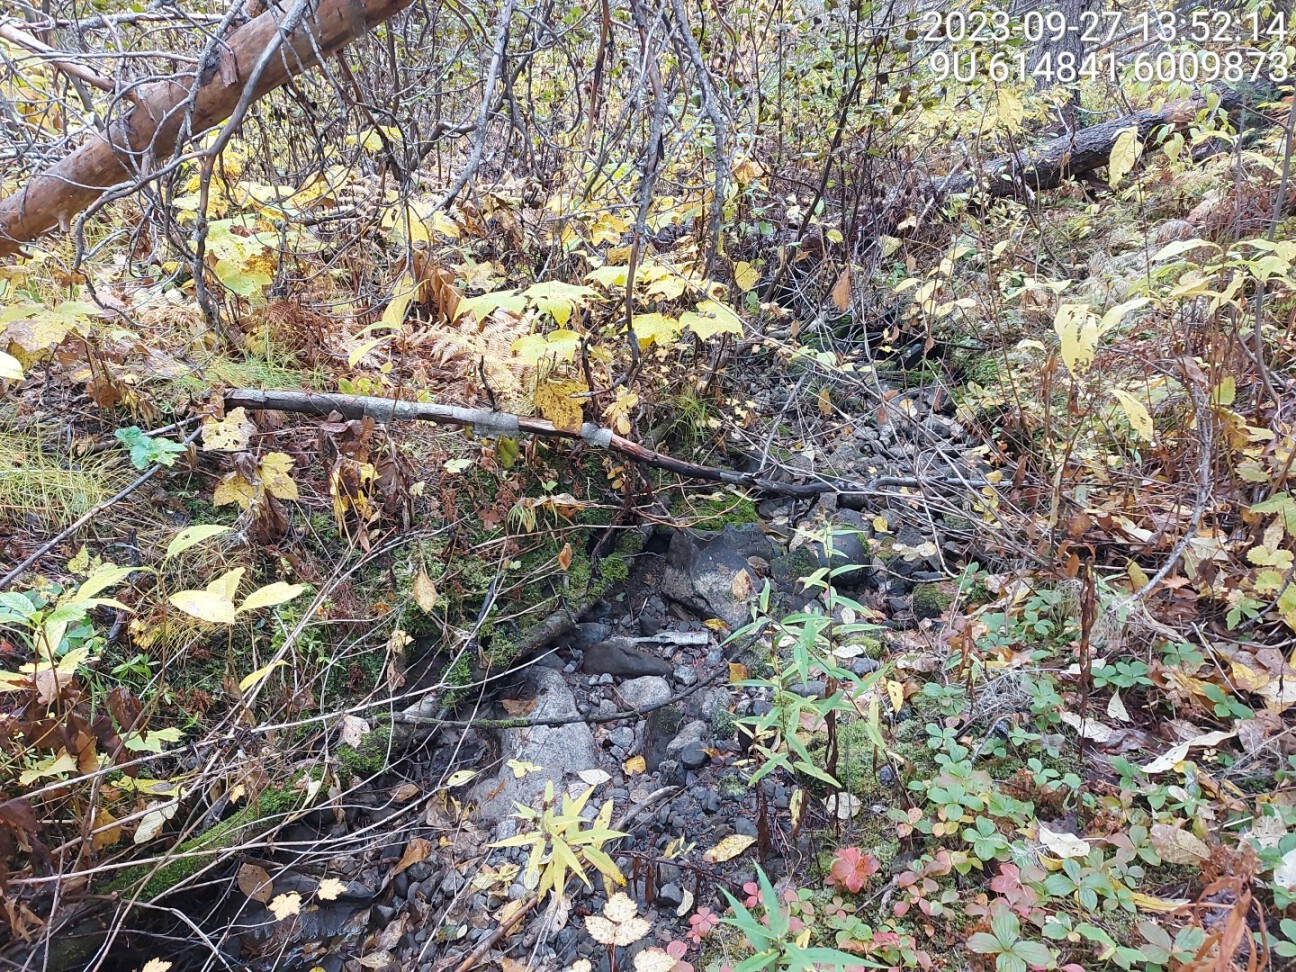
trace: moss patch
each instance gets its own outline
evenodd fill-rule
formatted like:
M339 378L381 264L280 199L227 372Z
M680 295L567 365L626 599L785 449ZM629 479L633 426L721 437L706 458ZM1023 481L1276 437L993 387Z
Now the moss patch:
M914 615L917 619L935 618L941 616L954 601L954 594L947 589L942 583L920 583L914 587L911 597L911 604Z

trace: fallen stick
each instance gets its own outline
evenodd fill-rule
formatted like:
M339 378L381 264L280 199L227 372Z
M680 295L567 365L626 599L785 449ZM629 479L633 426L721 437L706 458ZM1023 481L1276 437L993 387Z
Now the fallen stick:
M888 487L936 485L978 488L987 484L980 480L927 480L881 477L867 483L830 479L807 483L789 483L772 480L758 472L748 473L728 468L707 466L667 456L649 449L594 423L584 423L579 431L559 428L546 419L483 409L472 409L427 402L400 401L381 397L295 391L236 389L225 392L225 409L271 410L325 416L335 413L349 419L368 417L380 422L427 421L446 426L470 427L481 434L491 436L537 435L582 441L591 446L614 451L640 464L672 472L691 478L756 489L769 494L810 498L826 493L881 495Z

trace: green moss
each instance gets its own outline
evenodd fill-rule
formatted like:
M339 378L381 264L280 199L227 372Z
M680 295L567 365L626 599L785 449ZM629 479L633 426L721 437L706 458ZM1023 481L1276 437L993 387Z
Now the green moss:
M380 721L373 725L370 732L364 736L359 747L354 748L345 744L338 747L336 753L340 768L354 777L361 780L370 778L379 774L387 768L391 755L392 731L390 723Z
M736 772L727 772L721 776L717 783L717 792L721 797L731 799L738 798L746 794L749 786L744 778Z
M941 584L934 583L920 583L915 586L911 595L911 604L915 617L920 619L940 617L954 601L954 595Z
M155 869L150 865L140 865L125 869L103 891L108 893L133 891L140 882L145 882L139 896L146 901L157 898L208 866L225 852L275 827L284 817L303 808L305 796L300 784L307 774L297 772L289 784L281 787L270 787L245 807L198 836L179 843L170 851L175 857Z
M701 497L681 493L670 506L672 516L698 530L720 530L729 525L741 525L759 521L755 503L747 497L733 493L716 493Z

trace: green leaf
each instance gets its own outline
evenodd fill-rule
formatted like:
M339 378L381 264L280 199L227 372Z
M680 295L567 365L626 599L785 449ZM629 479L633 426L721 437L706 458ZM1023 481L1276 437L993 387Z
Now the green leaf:
M997 972L1026 972L1026 962L1018 956L1010 952L1002 952L996 958L996 968Z
M115 431L115 437L129 449L131 461L136 469L144 470L156 463L171 468L179 455L184 453L186 449L184 445L165 438L152 438L146 434L137 425Z
M995 936L985 932L977 932L970 936L967 942L967 947L972 951L979 954L998 954L1002 949L1000 942Z
M1042 943L1033 941L1019 941L1012 947L1012 953L1022 959L1029 965L1043 968L1049 966L1052 958L1051 953L1047 946Z

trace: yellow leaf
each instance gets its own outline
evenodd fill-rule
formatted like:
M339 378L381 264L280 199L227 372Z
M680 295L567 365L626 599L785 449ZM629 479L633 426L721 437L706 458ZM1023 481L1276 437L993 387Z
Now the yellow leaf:
M903 684L897 681L888 679L886 682L886 690L894 712L899 712L903 705L905 697L904 688Z
M752 289L758 283L760 275L758 270L749 263L740 261L734 268L734 280L738 287L744 292Z
M739 834L733 834L723 839L703 854L703 860L707 863L720 863L730 860L743 852L755 842L756 838L752 836Z
M1152 442L1154 437L1154 427L1152 418L1143 403L1131 393L1123 389L1113 388L1110 393L1118 400L1125 415L1135 433L1146 441Z
M437 604L438 594L436 587L424 571L420 571L413 584L413 597L418 607L425 613L431 613Z
M741 336L743 332L742 321L733 310L715 301L707 300L698 303L695 310L681 315L680 326L692 329L701 339L705 340L719 334L729 333Z
M288 664L283 660L276 660L254 671L242 679L239 683L239 690L244 693L259 683L274 670L279 667Z
M18 381L23 378L24 372L21 364L18 359L5 352L0 351L0 379L5 379Z
M748 676L748 671L745 665L737 662L728 662L729 672L729 680L732 685L746 680Z
M173 963L168 961L157 958L152 958L145 963L139 972L168 972L172 967Z
M1136 592L1143 589L1149 584L1149 579L1142 567L1132 560L1127 563L1127 573Z
M237 502L241 509L246 510L257 501L261 494L261 487L250 482L237 471L233 471L226 475L217 486L213 495L213 505L217 507Z
M626 760L623 764L623 769L627 775L632 776L640 774L646 771L646 762L645 757L641 755L637 755Z
M729 626L723 620L716 618L708 618L703 621L704 626L710 630L720 634L729 631Z
M281 581L266 585L251 593L237 609L238 613L259 609L284 603L297 597L305 590L305 585L299 584L291 585Z
M831 416L834 411L830 391L827 385L823 385L820 389L817 396L817 407L821 414L827 416Z
M1118 136L1110 154L1108 166L1108 181L1112 188L1116 187L1124 176L1132 170L1143 148L1139 142L1137 128L1130 128L1122 131Z
M237 620L235 607L231 599L221 594L214 593L209 590L184 590L170 596L169 601L172 605L186 614L208 623L231 624Z
M301 894L295 891L279 895L270 901L268 908L278 921L299 914L301 909Z
M509 759L506 764L512 771L516 778L522 778L532 773L541 771L544 768L532 762Z
M289 456L280 452L271 452L264 456L258 469L258 474L266 491L279 499L296 501L299 497L297 486L291 472L295 461Z
M1236 395L1236 381L1234 377L1228 376L1221 381L1214 391L1213 396L1213 400L1215 404L1223 406L1229 406L1234 403Z
M645 349L651 345L665 346L675 340L682 329L680 321L659 313L648 313L644 314L636 314L633 319L634 330L641 349Z
M578 432L583 424L583 410L581 402L571 396L586 392L587 388L583 382L570 380L546 381L539 384L534 395L535 405L544 417L550 420L556 428L566 431Z
M752 592L753 586L750 574L746 569L740 569L734 576L731 586L731 592L734 600L740 602L746 601Z
M410 304L413 300L415 289L415 283L411 274L407 271L401 275L394 286L393 295L382 315L379 323L393 331L397 331L401 329Z
M1014 132L1020 129L1025 114L1022 102L1012 91L1006 88L1000 88L997 92L997 113L998 121L1010 132Z
M325 878L319 882L317 889L316 894L319 899L329 901L336 900L343 892L347 890L347 885L341 881L335 878Z
M458 770L450 775L446 782L447 787L458 787L464 785L476 777L480 771L477 770Z
M248 419L244 408L240 407L230 411L223 420L208 419L203 422L203 450L235 452L247 449L251 437L256 431L255 425Z
M1063 360L1070 372L1077 377L1087 372L1093 361L1098 339L1098 325L1086 304L1064 303L1059 306L1055 317L1054 328L1060 340Z
M1133 902L1140 911L1147 911L1161 913L1167 913L1175 911L1191 903L1190 899L1170 899L1157 897L1134 891L1131 895Z
M176 555L205 540L230 531L230 526L215 524L203 524L186 528L178 533L169 544L164 556L164 560Z

